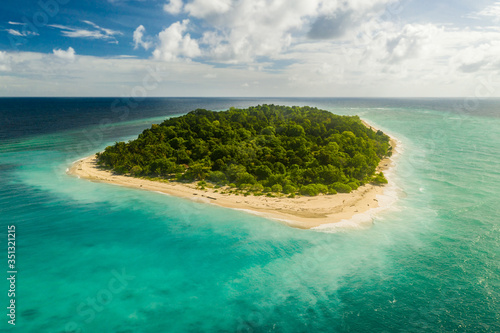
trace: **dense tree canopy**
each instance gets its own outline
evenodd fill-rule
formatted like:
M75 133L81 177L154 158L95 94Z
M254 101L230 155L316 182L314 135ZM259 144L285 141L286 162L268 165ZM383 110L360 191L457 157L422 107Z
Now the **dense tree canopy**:
M388 136L381 132L365 127L357 116L339 116L313 107L290 107L270 105L263 105L244 109L231 108L227 111L217 112L199 109L180 117L171 118L144 131L136 140L117 143L96 156L101 165L112 169L117 173L191 181L198 180L207 180L220 185L226 184L255 191L281 192L292 195L297 192L306 195L314 195L321 193L349 192L364 183L375 180L378 184L386 182L382 174L373 175L381 158L391 153Z

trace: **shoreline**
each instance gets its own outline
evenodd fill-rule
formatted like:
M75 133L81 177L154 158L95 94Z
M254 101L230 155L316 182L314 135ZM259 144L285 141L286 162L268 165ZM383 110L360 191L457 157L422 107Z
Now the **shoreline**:
M310 229L329 224L333 224L351 219L357 215L365 213L375 208L379 208L378 196L383 195L387 185L378 185L366 184L349 193L340 193L333 195L320 195L313 197L301 196L297 195L295 198L258 196L248 195L221 194L212 188L196 189L196 183L164 182L150 180L142 178L137 178L127 175L117 175L110 171L100 168L96 163L95 154L74 162L66 173L95 182L101 182L167 194L200 202L214 204L222 207L235 209L277 221L292 227L303 229ZM390 157L381 160L377 168L377 172L385 172L393 166L393 161ZM396 147L396 139L390 136L390 142L394 155ZM364 121L365 126L378 130Z

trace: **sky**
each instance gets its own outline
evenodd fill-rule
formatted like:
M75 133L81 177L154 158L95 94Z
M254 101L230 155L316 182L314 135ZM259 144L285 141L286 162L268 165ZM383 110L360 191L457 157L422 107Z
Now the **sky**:
M134 98L183 96L226 97L500 97L500 1L467 0L146 0L17 0L0 3L0 96L129 96Z

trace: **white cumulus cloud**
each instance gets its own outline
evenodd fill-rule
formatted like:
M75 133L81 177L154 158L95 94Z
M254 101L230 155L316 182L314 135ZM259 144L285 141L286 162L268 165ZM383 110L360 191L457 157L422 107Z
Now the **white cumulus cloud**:
M216 61L240 63L253 61L257 57L273 57L285 51L293 42L293 34L304 28L310 17L316 15L319 1L315 0L305 1L293 0L285 2L278 0L258 1L242 0L231 4L224 2L227 6L219 6L217 11L199 8L190 10L192 15L203 17L207 16L206 21L214 28L204 33L202 42L208 50L208 54ZM186 6L187 11L190 6Z
M212 15L220 14L225 13L229 11L231 7L231 0L209 0L211 1L203 0L195 0L190 3L186 4L185 9L189 14L195 17L199 18L203 18Z
M136 49L140 46L147 50L152 46L152 42L146 37L145 39L144 34L146 30L144 26L141 25L134 31L133 36L133 40L135 44L134 50L135 49Z
M180 43L186 47L177 47L173 45L179 37L179 33L168 40L165 36L181 29L182 24L173 25L161 33L161 46L155 50L155 57L162 59L175 59L177 52L168 50L192 50L191 54L202 54L208 60L226 63L250 63L261 57L276 59L283 55L291 45L302 42L307 39L320 40L338 39L350 32L352 36L364 20L371 20L385 10L386 6L398 0L357 0L353 1L327 0L224 0L189 0L184 2L180 0L170 0L164 7L165 12L175 15L182 12L197 19L196 24L203 27L203 36L195 40L189 36ZM163 56L158 55L162 52Z
M172 15L176 15L180 14L183 8L183 1L181 0L171 0L166 4L165 4L163 8L165 12L166 12Z
M190 34L185 32L188 30L189 21L188 19L174 23L159 34L159 44L153 53L154 58L166 61L176 61L180 59L188 59L200 56L201 52L197 41L191 38Z
M71 61L75 59L75 50L71 47L70 47L65 51L61 49L55 49L53 50L53 54L60 59L69 60Z

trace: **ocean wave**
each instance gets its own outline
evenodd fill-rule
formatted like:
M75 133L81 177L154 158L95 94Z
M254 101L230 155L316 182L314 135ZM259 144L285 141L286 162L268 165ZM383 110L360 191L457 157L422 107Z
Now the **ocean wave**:
M164 195L168 196L172 196L169 194L164 192L158 191L153 191L153 192Z
M395 185L389 186L385 189L383 194L376 196L379 206L371 209L363 213L356 214L349 219L344 219L339 222L333 223L323 224L317 227L311 228L311 230L327 233L331 233L346 232L356 230L364 230L370 228L373 224L374 220L378 214L391 208L399 199L401 190Z

